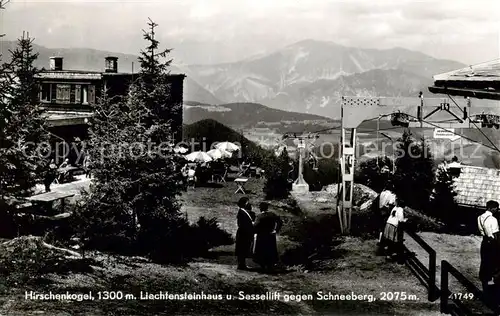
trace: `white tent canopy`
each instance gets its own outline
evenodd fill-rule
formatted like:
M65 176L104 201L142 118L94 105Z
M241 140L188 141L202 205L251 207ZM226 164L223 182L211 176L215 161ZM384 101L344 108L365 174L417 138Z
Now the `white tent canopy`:
M212 157L205 152L199 151L195 151L197 152L193 152L185 156L186 160L193 162L208 162L213 160Z
M232 153L227 151L216 148L217 149L213 149L207 152L207 154L215 160L223 158L228 158L232 157Z
M240 147L237 145L231 142L225 141L227 142L222 142L215 145L216 149L220 149L224 151L230 152L234 152L235 151L240 150Z

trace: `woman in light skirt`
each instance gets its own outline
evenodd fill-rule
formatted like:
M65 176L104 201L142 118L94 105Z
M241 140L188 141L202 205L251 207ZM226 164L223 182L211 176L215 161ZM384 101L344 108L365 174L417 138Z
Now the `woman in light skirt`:
M402 228L400 224L406 222L407 219L404 216L404 206L401 200L397 198L396 202L396 206L392 210L390 215L386 222L381 242L385 253L387 255L387 259L390 259L397 255L400 250L400 246L403 240Z

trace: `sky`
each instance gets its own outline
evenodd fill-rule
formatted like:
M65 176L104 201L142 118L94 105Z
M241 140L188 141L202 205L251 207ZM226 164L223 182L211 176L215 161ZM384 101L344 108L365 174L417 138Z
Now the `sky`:
M83 47L126 53L137 53L145 45L141 35L149 17L159 24L157 32L162 45L174 49L173 55L178 63L212 63L236 61L256 54L270 52L305 39L331 41L347 46L381 49L401 47L422 52L437 58L450 59L469 64L473 64L500 58L500 0L452 0L430 1L396 0L365 0L172 0L156 1L103 0L99 1L85 0L44 1L40 0L11 0L6 9L0 11L0 33L6 33L8 39L13 39L28 31L37 44L52 48Z

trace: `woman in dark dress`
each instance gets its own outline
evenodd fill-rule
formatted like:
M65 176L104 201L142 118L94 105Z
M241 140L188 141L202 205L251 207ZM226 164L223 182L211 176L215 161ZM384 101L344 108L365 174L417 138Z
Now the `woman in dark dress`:
M260 265L265 270L271 270L278 261L277 241L276 236L282 226L282 222L279 216L268 210L269 206L268 203L262 202L260 206L261 213L256 217L254 228L256 236L254 247L254 261Z
M255 215L252 211L251 205L247 197L241 197L238 203L239 210L237 216L237 222L238 228L236 234L235 253L237 257L238 263L238 269L243 270L247 270L248 268L246 264L246 258L251 257L252 247L254 232L254 225Z

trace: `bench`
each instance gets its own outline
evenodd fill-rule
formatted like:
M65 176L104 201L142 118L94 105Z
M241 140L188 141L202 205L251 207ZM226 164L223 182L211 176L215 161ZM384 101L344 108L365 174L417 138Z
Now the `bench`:
M61 201L61 209L64 210L65 204L65 199L71 197L72 197L76 194L70 193L54 191L53 192L49 192L36 195L27 198L25 199L35 204L41 204L50 205L52 209L52 203L56 201Z

